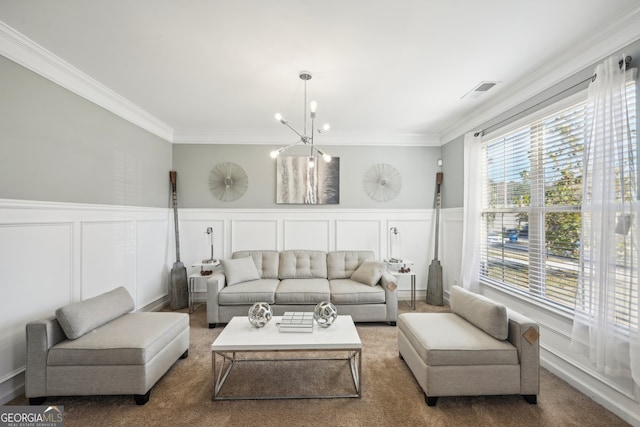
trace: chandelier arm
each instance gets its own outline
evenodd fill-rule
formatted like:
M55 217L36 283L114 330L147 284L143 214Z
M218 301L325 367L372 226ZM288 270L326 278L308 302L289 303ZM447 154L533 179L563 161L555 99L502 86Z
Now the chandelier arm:
M295 133L304 141L306 138L305 136L300 133L290 125L289 124L288 122L284 122L283 124L293 131Z

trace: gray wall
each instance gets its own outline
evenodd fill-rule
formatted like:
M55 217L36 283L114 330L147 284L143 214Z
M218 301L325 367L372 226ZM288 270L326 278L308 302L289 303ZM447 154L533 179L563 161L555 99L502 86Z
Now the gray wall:
M442 198L442 208L457 208L463 206L464 173L463 169L464 137L460 136L442 147L443 171Z
M0 55L0 198L97 204L161 207L169 207L169 183L168 172L171 168L171 144L163 140L7 59Z
M340 205L316 205L312 206L276 204L276 161L270 158L269 152L279 147L263 145L187 145L173 144L173 167L178 173L178 203L180 207L195 208L281 208L304 207L311 209L334 208L374 208L389 209L430 208L434 207L435 175L438 170L437 161L441 155L441 147L401 147L327 146L322 148L335 157L340 157ZM233 202L220 202L209 192L208 179L211 169L219 163L232 162L241 166L248 175L249 187L243 197ZM363 177L367 169L378 163L388 163L397 169L402 176L403 183L401 192L394 200L384 203L371 200L363 189ZM307 152L296 151L297 147L287 151L285 155L303 155Z
M570 77L529 99L515 107L489 120L477 128L469 131L480 130L487 130L491 131L521 118L575 93L586 88L588 84L585 80L592 76L597 64L602 62L603 58L594 64L579 71ZM448 208L463 207L463 146L464 134L442 145L442 153L444 162L443 167L445 174L443 193L443 207ZM606 56L625 54L633 57L630 67L640 67L640 39L623 48Z

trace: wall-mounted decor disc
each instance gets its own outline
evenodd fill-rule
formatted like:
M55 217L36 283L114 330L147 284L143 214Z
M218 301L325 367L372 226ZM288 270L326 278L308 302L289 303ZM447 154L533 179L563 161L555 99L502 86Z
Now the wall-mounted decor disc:
M232 162L225 162L217 165L212 169L209 175L209 188L214 197L219 200L227 202L234 201L242 197L248 188L248 177L242 167Z
M392 165L381 163L373 166L365 172L363 182L365 191L371 199L382 202L387 202L395 198L400 192L402 185L402 178L399 172Z

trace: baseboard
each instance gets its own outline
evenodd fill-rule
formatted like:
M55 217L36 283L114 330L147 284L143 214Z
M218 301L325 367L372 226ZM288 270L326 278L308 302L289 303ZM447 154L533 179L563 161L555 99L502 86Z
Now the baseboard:
M587 396L591 399L630 424L640 426L640 415L636 410L622 406L619 401L614 400L611 395L598 389L588 382L592 378L588 376L584 378L579 375L574 374L573 371L579 370L572 364L565 361L550 351L546 350L540 354L541 358L541 366L549 371Z

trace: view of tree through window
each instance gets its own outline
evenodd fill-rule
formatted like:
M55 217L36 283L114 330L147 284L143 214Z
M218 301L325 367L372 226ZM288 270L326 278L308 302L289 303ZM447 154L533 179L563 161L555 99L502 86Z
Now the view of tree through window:
M481 265L481 279L524 292L529 296L557 306L573 310L578 279L580 244L585 101L580 101L499 137L483 142L483 217ZM633 83L629 85L630 113L635 133L635 87Z

